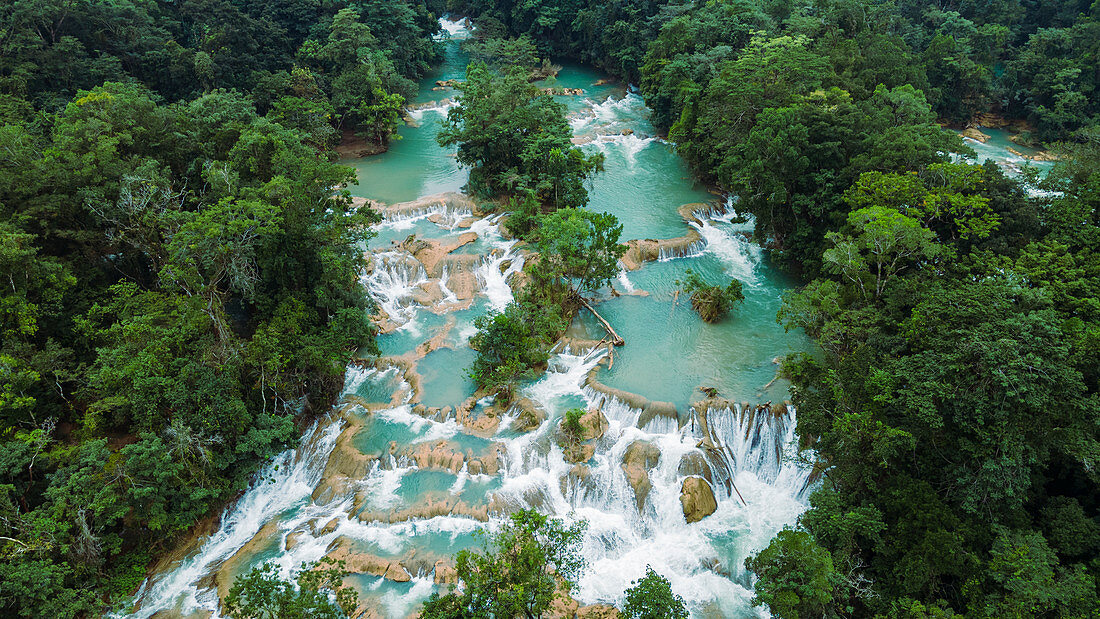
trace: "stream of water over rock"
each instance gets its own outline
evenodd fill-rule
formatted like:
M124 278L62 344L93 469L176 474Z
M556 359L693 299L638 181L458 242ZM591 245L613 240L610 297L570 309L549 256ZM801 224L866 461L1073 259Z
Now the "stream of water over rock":
M521 387L524 405L498 411L489 399L473 400L474 386L464 372L477 354L468 347L475 317L507 305L525 253L500 234L499 217L475 215L476 204L458 193L467 179L453 152L435 144L436 130L456 91L436 88L436 80L462 79L467 61L457 42L466 32L458 22L447 22L446 57L436 73L423 81L408 124L386 154L349 162L360 174L352 193L376 202L385 217L369 247L373 265L362 281L383 311L382 357L350 365L343 396L331 414L317 422L299 446L270 463L246 493L224 513L217 531L143 585L129 615L217 616L218 601L237 575L270 560L289 578L304 563L330 555L346 561L368 617L402 618L415 614L425 598L454 579L450 561L456 551L476 545L475 531L494 528L509 511L529 506L563 519L589 522L582 549L588 564L575 595L580 604L616 603L648 564L668 578L696 617L768 616L750 604L752 581L742 562L803 511L814 477L795 447L795 410L785 404L787 384L776 377L777 357L812 346L802 333L787 333L774 321L784 291L794 284L771 267L765 251L747 239L752 224L737 223L729 203L698 186L671 145L656 137L642 98L587 67L569 65L548 85L583 89L584 95L557 98L567 105L576 143L606 154L606 170L592 182L590 209L614 213L624 225L623 239L638 239L613 290L600 292L598 309L627 342L609 354L601 325L586 311L575 320L543 376ZM706 325L674 291L687 268L713 279L735 277L744 283L745 300L722 324ZM591 456L577 464L568 461L557 439L560 417L573 406L589 410ZM718 504L713 513L689 525L680 499L686 480L701 477ZM700 387L716 387L721 399L704 400ZM403 243L411 233L425 243Z

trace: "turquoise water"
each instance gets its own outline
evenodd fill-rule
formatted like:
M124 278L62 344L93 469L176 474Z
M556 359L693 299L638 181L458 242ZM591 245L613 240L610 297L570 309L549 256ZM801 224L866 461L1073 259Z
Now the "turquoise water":
M626 295L603 301L597 309L625 340L627 345L616 349L612 368L601 372L600 381L610 386L641 394L652 400L673 402L680 411L686 411L690 402L704 398L699 387L716 387L722 397L735 401L780 402L788 397L786 381L777 381L765 388L776 376L775 358L790 352L808 349L810 342L802 333L786 333L774 318L782 302L777 292L790 287L791 282L770 267L763 257L750 263L752 276L743 280L744 302L736 305L728 318L716 324L707 324L697 316L685 295L676 296L676 281L689 268L715 284L729 282L733 268L728 261L708 250L703 256L649 264L628 276L635 287L648 292L648 296ZM590 337L603 337L603 329L587 311L577 319ZM669 371L668 359L676 359L674 372Z
M474 394L477 385L467 376L466 370L477 357L477 352L467 347L460 348L442 348L432 352L422 359L417 366L422 377L424 389L421 402L427 406L434 407L455 406Z
M990 137L985 143L970 139L963 139L966 145L974 150L976 154L976 161L981 162L990 160L996 163L1010 176L1018 176L1027 166L1039 170L1041 174L1047 173L1054 166L1053 162L1045 161L1034 161L1020 155L1034 156L1039 150L1016 144L1009 139L1012 133L1005 129L979 128L981 132Z

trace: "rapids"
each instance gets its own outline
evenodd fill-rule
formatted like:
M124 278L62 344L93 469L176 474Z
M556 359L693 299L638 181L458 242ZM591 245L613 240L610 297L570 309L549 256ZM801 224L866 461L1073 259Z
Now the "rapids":
M466 183L467 174L434 136L456 92L436 86L436 80L462 79L467 59L456 42L468 33L460 22L444 22L447 54L435 73L423 80L408 123L385 154L347 162L359 172L353 195L373 200L384 216L370 244L371 267L361 280L381 308L381 358L350 365L343 394L332 414L316 423L299 445L269 464L245 494L223 514L217 532L194 543L180 559L148 578L122 616L218 616L218 601L237 575L269 560L288 578L303 564L329 555L346 559L367 617L403 618L414 614L427 596L453 582L452 554L477 544L474 532L495 527L510 510L528 507L568 520L588 521L582 550L588 564L575 595L580 604L621 603L623 591L651 565L669 580L696 617L766 617L767 612L750 604L753 583L743 561L802 513L814 484L809 453L798 451L794 434L796 411L786 403L788 384L776 376L778 357L813 347L808 338L775 324L782 293L794 284L771 266L767 253L748 239L753 225L735 217L733 201L715 196L696 184L672 146L658 137L641 97L588 68L569 64L544 86L583 88L585 95L558 97L568 108L576 144L606 154L606 170L592 182L590 208L615 214L624 225L624 239L650 239L654 253L597 296L598 308L627 342L611 352L595 345L605 334L592 315L582 311L556 351L545 374L522 387L520 405L499 411L488 398L477 399L465 371L476 355L468 346L476 317L507 306L524 264L524 250L501 235L498 216L480 215L474 202L455 193ZM745 299L723 323L706 325L674 291L688 268L710 279L733 276L743 282ZM574 406L596 412L590 459L574 465L557 442L558 422ZM703 477L716 498L714 512L689 525L680 498L688 477ZM700 387L717 388L719 398L704 400ZM981 154L999 157L992 143Z

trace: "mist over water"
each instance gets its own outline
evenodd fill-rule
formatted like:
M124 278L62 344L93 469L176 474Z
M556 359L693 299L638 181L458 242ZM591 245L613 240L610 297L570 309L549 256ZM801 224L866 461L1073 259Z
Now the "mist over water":
M471 220L470 212L434 205L383 220L370 244L373 268L360 279L394 326L380 338L381 361L349 366L342 398L333 414L318 421L299 444L270 463L243 496L225 511L216 533L194 545L189 555L143 584L127 616L148 617L161 610L179 616L218 609L218 586L225 590L235 576L269 560L286 576L336 550L379 559L385 572L350 576L366 607L387 618L406 618L436 589L437 569L460 549L476 546L475 531L495 528L510 509L533 508L566 520L588 522L582 550L587 562L576 596L581 603L621 603L623 591L650 566L669 579L696 617L765 617L766 611L751 606L752 580L742 563L805 510L814 480L794 437L797 411L786 405L788 384L776 376L778 357L813 347L802 333L788 333L774 320L784 292L795 284L772 267L766 252L750 240L752 225L735 217L733 201L697 185L673 147L656 135L642 98L590 68L569 64L545 85L585 89L583 96L557 97L567 105L576 143L606 156L606 170L591 183L589 208L615 214L624 226L623 239L670 239L696 231L701 239L686 252L673 252L634 271L622 270L611 288L599 292L597 308L627 342L620 348L559 347L544 375L525 384L520 392L547 413L532 425L516 408L480 431L454 413L465 402L476 420L492 402L472 401L473 385L464 372L476 354L468 346L477 316L506 307L525 261L524 248L500 235L500 215ZM435 87L436 80L462 79L467 59L455 41L467 35L461 22L444 22L447 55L437 72L423 81L412 119L386 154L347 162L360 173L353 194L391 204L462 188L468 175L434 136L455 92ZM728 320L704 324L676 291L688 268L714 282L740 279L746 297ZM598 410L608 422L591 459L582 465L568 463L558 441L558 425L566 409ZM434 272L397 245L409 235L451 243L471 231L478 239L452 252L453 260ZM687 523L680 499L684 479L703 476L713 491L718 508L699 522ZM604 327L583 310L566 335L574 342L601 340ZM715 388L726 403L708 409L700 403L703 387ZM609 394L609 387L630 394L629 401ZM677 210L692 203L690 223ZM1004 155L990 144L988 156Z

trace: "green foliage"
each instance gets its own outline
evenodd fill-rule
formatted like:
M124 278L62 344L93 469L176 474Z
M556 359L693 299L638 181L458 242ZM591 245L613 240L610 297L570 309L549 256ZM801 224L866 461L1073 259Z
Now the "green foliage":
M478 351L478 356L469 370L470 377L481 387L510 399L516 380L535 377L535 371L543 366L549 358L549 349L567 326L561 307L554 304L548 299L538 299L527 296L510 303L502 312L485 314L476 318L474 325L479 331L471 339L470 346Z
M462 550L456 556L456 570L461 589L452 588L447 595L433 594L425 604L420 615L423 619L450 619L462 617L539 617L548 610L554 598L571 593L585 561L579 554L579 546L587 523L582 522L568 526L560 520L550 519L531 510L523 510L512 514L509 521L496 531L488 535L480 550Z
M602 155L587 155L571 144L572 133L564 114L564 106L529 83L524 70L513 68L503 75L495 73L482 63L474 62L467 68L466 81L460 85L459 105L451 109L437 140L442 146L458 145L458 162L472 167L468 187L471 192L491 198L499 195L532 192L544 208L581 207L588 203L585 181L602 167Z
M542 275L551 279L568 278L575 280L577 289L581 293L593 291L607 284L619 274L618 262L626 250L626 246L618 242L623 227L615 216L607 213L595 213L582 209L566 208L557 211L541 219L537 234L536 248L539 254L539 270Z
M307 402L323 408L339 390L352 349L372 346L370 303L358 280L370 211L354 212L343 189L353 175L316 150L319 123L308 120L313 95L275 100L267 117L259 116L247 97L215 91L183 105L159 105L149 91L135 84L109 83L78 94L52 121L49 130L19 123L0 132L7 154L0 163L0 273L9 284L0 294L0 471L4 582L23 583L3 590L2 612L15 616L70 616L99 614L119 597L131 594L152 557L201 518L245 487L254 470L295 438L295 420Z
M584 432L584 428L581 422L582 417L585 415L585 410L578 408L574 408L566 411L561 422L561 429L569 443L577 443L582 439Z
M1086 138L1068 149L1077 156L1058 166L1045 185L1063 191L1057 197L1025 199L1026 209L990 168L955 164L934 165L917 174L864 173L845 196L853 208L847 229L827 235L836 245L823 253L827 274L787 298L780 319L817 337L825 356L789 361L785 371L791 377L801 436L810 440L828 468L823 488L815 493L801 523L845 570L845 586L834 590L837 602L863 612L918 616L1088 616L1096 612L1096 508L1091 460L1100 443L1095 427L1098 384L1094 365L1098 314L1092 301L1097 276L1096 143ZM1028 208L1035 209L1040 225L1026 224Z
M279 578L275 564L267 563L253 569L248 573L237 577L225 599L225 608L228 616L234 619L255 619L263 617L277 617L281 619L343 619L350 616L358 606L358 595L353 589L343 586L342 580L347 573L342 565L326 558L318 565L303 564L294 583Z
M829 552L815 543L812 537L805 531L785 529L778 534L766 548L756 555L746 559L745 566L759 576L753 601L755 605L766 604L777 619L798 619L806 617L827 617L840 616L836 607L834 591L838 584L839 576L836 572Z
M681 597L673 593L671 586L667 579L655 572L648 564L646 570L646 576L632 583L632 587L625 592L625 600L622 610L623 615L631 619L687 619L689 614Z
M733 279L724 287L710 284L698 273L688 269L685 273L685 280L677 282L681 292L690 295L691 303L693 308L705 322L712 323L719 322L727 316L735 303L743 301L742 283L738 279Z

